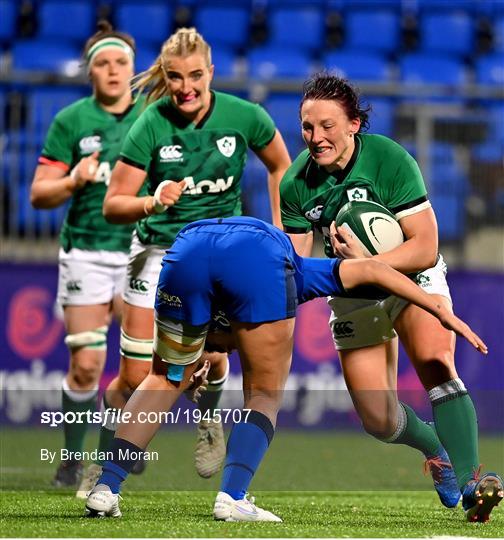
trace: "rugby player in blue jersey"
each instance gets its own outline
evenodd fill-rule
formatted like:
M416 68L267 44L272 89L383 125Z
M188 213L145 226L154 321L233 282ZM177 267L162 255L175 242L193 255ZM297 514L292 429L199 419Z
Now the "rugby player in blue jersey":
M487 347L468 326L409 279L385 264L369 259L348 260L304 258L297 255L288 236L278 229L255 218L234 217L196 221L182 229L164 258L156 295L153 363L151 370L130 399L124 411L132 415L129 422L121 424L109 450L113 458L104 464L102 475L86 501L87 516L120 517L119 490L139 455L143 452L159 428L160 423L142 423L131 421L148 413L163 413L170 410L182 392L191 385L206 343L208 349L227 351L237 347L240 356L243 375L244 408L251 411L232 427L228 441L226 463L213 512L214 519L229 521L282 521L276 515L255 505L246 495L249 485L271 442L291 361L296 310L300 303L328 294L345 296L358 286L374 286L406 299L436 316L444 326L465 337L477 349L486 354ZM209 332L210 322L219 309L230 319L231 333ZM348 233L340 228L338 232L344 239Z

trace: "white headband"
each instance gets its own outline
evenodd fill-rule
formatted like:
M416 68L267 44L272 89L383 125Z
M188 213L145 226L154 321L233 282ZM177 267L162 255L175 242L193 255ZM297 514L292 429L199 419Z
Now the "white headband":
M100 40L93 45L89 50L86 57L87 62L89 67L91 65L96 55L106 50L113 49L119 49L126 53L133 61L134 57L134 52L130 45L129 45L123 40L119 38L115 37L107 37Z

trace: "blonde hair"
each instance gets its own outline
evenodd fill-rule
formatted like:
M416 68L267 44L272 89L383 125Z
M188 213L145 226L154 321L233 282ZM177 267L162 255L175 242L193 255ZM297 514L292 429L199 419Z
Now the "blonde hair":
M161 51L154 63L145 71L138 74L134 79L133 90L138 91L140 93L149 87L146 98L147 102L155 101L167 95L166 78L166 69L165 64L169 56L174 56L185 57L197 53L201 53L205 59L208 68L211 66L211 48L201 35L197 31L194 27L189 28L180 28L165 41L162 46Z

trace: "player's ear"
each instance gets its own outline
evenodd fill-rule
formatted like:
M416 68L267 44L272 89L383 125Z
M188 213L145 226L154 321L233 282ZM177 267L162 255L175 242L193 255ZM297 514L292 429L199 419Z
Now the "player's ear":
M350 124L348 133L349 137L352 137L359 131L361 124L360 118L355 118L350 121Z

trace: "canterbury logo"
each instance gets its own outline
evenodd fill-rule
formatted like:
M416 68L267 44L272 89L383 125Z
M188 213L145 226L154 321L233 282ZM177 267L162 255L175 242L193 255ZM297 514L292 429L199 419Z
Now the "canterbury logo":
M352 325L353 323L350 321L341 321L343 322L338 322L334 323L333 328L334 333L338 336L341 337L345 337L351 335L354 331Z
M311 221L315 221L319 220L323 210L323 205L319 205L315 207L306 212L305 215L306 218Z
M129 284L130 289L134 291L141 292L148 292L148 281L135 278L131 278Z
M81 284L82 286L82 282L80 280L78 281L71 281L67 282L66 287L67 291L71 293L80 292L82 291Z
M81 152L85 154L90 153L101 150L101 139L99 135L91 136L83 138L79 141L79 145Z
M183 159L183 155L181 151L181 145L171 145L169 146L164 146L160 149L159 154L162 161L180 161Z
M416 278L415 280L417 284L424 287L429 286L431 286L430 280L429 276L428 276L424 274L419 274Z

